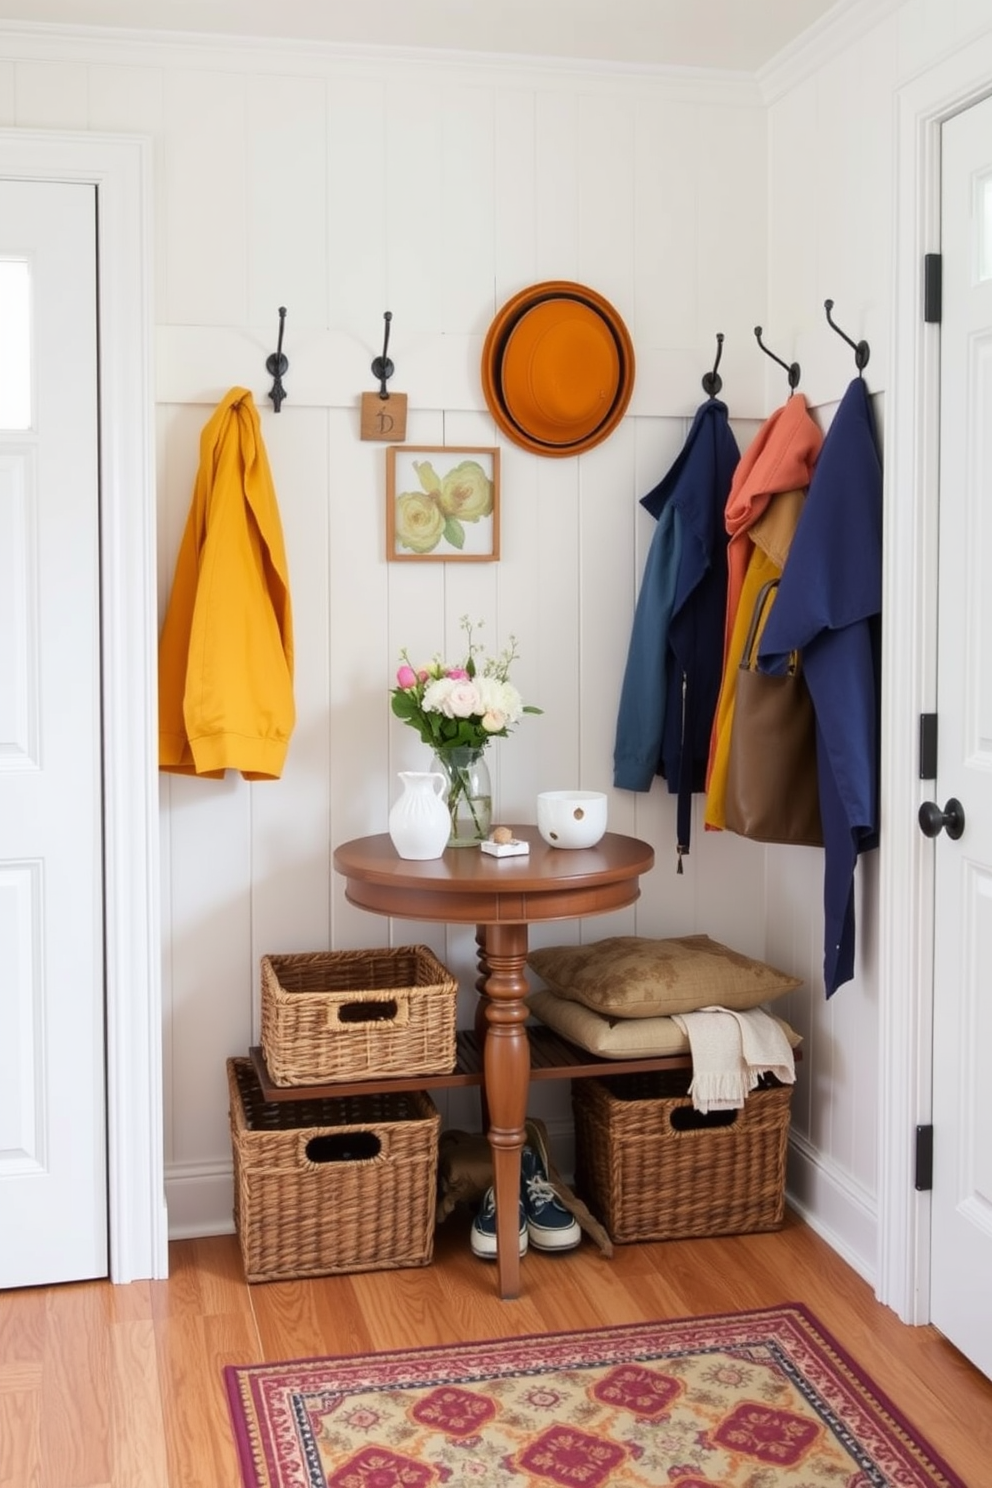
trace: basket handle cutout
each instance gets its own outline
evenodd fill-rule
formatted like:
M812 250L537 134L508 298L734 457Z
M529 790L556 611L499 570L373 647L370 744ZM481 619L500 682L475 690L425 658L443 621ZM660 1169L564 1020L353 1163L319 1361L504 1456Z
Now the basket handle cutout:
M737 1109L727 1109L715 1110L704 1113L697 1110L691 1105L674 1107L669 1116L671 1127L676 1131L689 1131L734 1126L740 1113Z
M397 1027L406 1027L409 1022L409 999L405 994L400 993L384 998L364 998L330 1005L328 1009L328 1028L355 1026L359 1024L381 1024L390 1023Z
M382 1141L373 1131L352 1131L319 1134L306 1141L303 1154L309 1162L316 1165L365 1161L378 1157L382 1149Z

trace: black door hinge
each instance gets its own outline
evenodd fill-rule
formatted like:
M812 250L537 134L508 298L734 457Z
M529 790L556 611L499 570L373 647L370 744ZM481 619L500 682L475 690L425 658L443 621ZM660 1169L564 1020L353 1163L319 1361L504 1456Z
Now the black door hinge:
M942 316L942 255L935 253L924 254L924 322L929 323L940 323Z
M938 715L934 713L920 714L919 735L919 779L924 780L935 780L937 776L937 759Z
M917 1191L931 1191L933 1184L933 1125L917 1125L916 1130L915 1173L915 1187Z

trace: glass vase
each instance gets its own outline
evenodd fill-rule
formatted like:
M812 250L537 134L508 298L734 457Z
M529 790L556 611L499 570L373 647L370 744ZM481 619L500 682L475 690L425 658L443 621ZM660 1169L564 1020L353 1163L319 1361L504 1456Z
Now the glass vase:
M448 782L446 795L450 821L449 847L477 847L489 834L492 818L492 787L488 768L483 751L465 747L455 747L436 753L431 767L441 772Z

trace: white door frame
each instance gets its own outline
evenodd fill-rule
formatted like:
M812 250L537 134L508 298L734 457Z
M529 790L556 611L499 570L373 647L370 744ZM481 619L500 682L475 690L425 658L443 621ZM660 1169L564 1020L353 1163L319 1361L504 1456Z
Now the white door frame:
M923 323L922 294L923 256L940 250L940 129L942 121L992 92L992 34L959 50L898 91L896 102L893 326L885 456L883 692L882 711L879 1012L880 1068L877 1296L908 1323L929 1322L930 1198L914 1189L914 1127L930 1122L932 1073L934 853L916 824L917 806L931 794L933 783L919 780L918 717L936 709L937 548L939 456L939 327Z
M101 607L103 707L106 1037L110 1274L114 1283L167 1275L168 1259L164 1176L156 660L157 614L151 312L151 143L144 138L99 134L0 129L0 177L92 183L97 190L100 372Z

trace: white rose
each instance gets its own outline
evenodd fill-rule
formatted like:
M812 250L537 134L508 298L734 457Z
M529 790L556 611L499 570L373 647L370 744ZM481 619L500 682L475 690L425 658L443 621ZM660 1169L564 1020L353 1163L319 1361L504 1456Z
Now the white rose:
M516 723L522 715L523 704L519 693L512 684L492 677L477 679L484 713L500 714L504 716L507 726Z
M467 718L484 712L477 685L470 679L453 679L445 677L431 683L425 690L423 704L427 711L439 712L450 718Z

